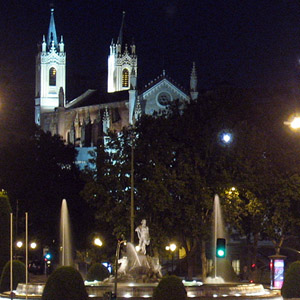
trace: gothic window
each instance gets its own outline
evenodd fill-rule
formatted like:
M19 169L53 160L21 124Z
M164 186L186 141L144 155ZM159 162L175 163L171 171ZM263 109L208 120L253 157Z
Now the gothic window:
M56 70L53 66L51 69L50 67L49 74L49 85L52 86L56 86Z
M170 104L171 100L171 95L169 93L163 92L158 95L158 100L159 104L164 106Z
M128 69L124 69L122 73L122 86L125 87L129 87L129 73Z

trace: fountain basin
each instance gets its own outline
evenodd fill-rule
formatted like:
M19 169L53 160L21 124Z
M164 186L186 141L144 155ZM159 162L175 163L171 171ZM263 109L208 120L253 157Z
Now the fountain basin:
M280 291L265 289L262 284L246 283L235 283L213 284L204 284L195 281L193 282L184 282L188 298L192 298L196 300L200 300L213 299L217 300L221 299L225 300L235 300L241 299L257 300L255 299L281 300ZM118 288L117 290L118 298L126 299L130 298L137 299L151 298L154 290L158 283L118 283ZM86 287L90 298L101 299L108 293L112 292L115 288L113 283L104 284L100 282L95 282L87 286ZM45 284L28 284L28 294L27 299L40 299ZM16 298L22 299L26 298L26 284L19 284L16 291ZM10 298L9 291L0 296L0 300Z

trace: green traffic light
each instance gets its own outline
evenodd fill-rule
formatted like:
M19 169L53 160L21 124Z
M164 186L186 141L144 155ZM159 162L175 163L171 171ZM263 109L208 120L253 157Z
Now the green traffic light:
M224 257L225 255L225 254L224 250L220 249L218 251L218 257Z
M226 255L226 240L223 238L218 238L216 242L216 257L220 258L224 258Z

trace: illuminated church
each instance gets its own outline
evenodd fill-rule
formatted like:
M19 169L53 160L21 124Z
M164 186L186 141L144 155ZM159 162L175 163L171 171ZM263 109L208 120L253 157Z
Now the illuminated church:
M137 85L138 73L144 70L138 70L138 59L136 45L126 41L123 32L125 13L123 15L120 31L116 42L112 41L109 48L107 82L107 87L99 87L99 90L89 89L74 99L68 99L66 92L66 55L63 37L57 36L54 18L54 9L51 8L50 22L47 36L44 35L36 59L35 119L35 123L45 131L49 131L53 134L59 134L67 143L71 143L78 147L85 148L95 146L103 136L107 134L109 130L114 131L119 131L124 127L131 125L143 114L152 114L164 110L172 100L189 101L198 97L197 86L197 78L195 66L193 64L190 80L190 92L186 91L166 75L165 71L159 76L142 88Z

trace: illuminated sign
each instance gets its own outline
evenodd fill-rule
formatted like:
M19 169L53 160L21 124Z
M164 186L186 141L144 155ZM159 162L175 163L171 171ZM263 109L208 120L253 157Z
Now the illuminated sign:
M284 278L284 260L282 259L274 259L274 261L272 267L273 270L272 275L272 287L275 289L281 289L283 284Z

